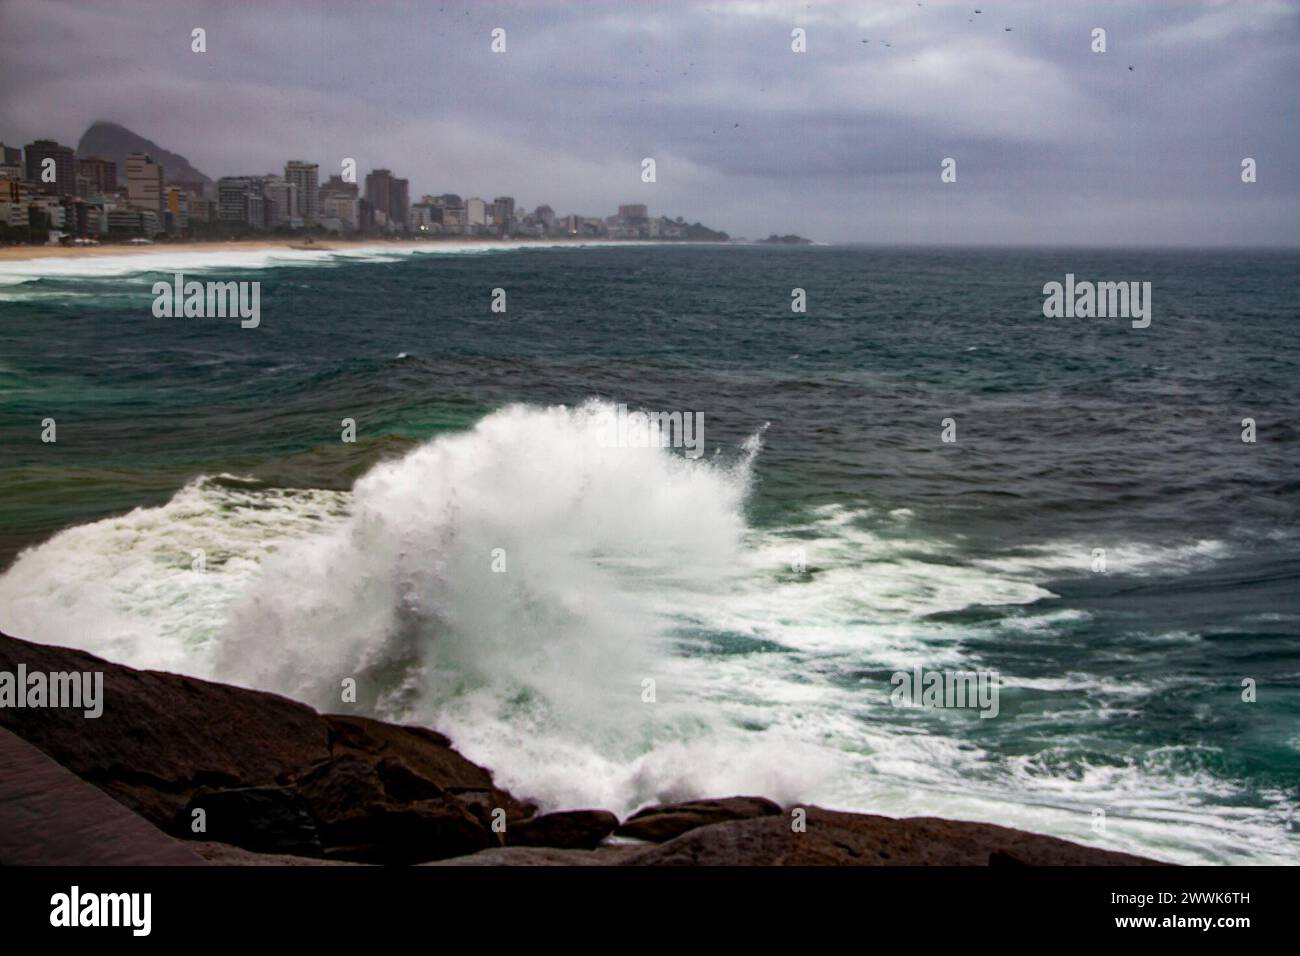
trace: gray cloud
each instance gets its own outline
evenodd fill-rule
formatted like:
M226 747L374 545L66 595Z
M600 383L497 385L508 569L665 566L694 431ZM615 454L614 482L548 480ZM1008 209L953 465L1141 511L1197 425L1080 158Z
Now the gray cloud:
M528 206L547 201L559 211L606 214L629 200L750 236L790 230L829 240L886 242L1300 244L1300 153L1296 121L1300 71L1300 7L1276 1L1185 3L966 2L812 3L724 2L463 4L407 3L212 2L9 0L0 7L0 139L13 144L48 135L72 143L94 118L112 119L184 155L211 176L272 170L298 156L335 168L344 156L410 177L413 193L515 194ZM958 183L941 184L938 164L947 155L958 159ZM1243 186L1238 171L1245 155L1259 163L1259 183ZM659 182L641 184L638 164L645 155L657 159ZM508 53L491 54L488 34L497 26L507 29ZM808 53L792 54L789 33L796 25L808 31ZM1108 53L1088 51L1093 27L1107 29ZM190 30L207 29L208 53L190 53Z

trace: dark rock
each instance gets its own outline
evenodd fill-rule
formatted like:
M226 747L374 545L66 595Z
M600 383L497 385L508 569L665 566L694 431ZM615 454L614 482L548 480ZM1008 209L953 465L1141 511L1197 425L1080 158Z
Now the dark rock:
M160 672L142 671L116 665L80 651L26 642L0 634L0 670L14 671L20 661L32 671L101 671L104 675L104 705L102 717L86 720L79 711L50 708L0 710L0 724L161 828L187 840L197 836L256 850L318 854L381 862L404 862L467 854L501 843L490 827L493 811L504 809L507 821L523 821L536 809L495 786L490 773L457 753L444 736L422 728L398 726L360 717L323 714L279 696ZM189 811L201 807L208 812L208 832L194 835Z
M690 801L646 808L635 813L615 831L618 835L655 842L664 842L698 827L723 822L781 814L781 807L770 799L754 796L738 796L728 798Z
M913 830L918 841L947 842L963 856L963 864L975 865L979 857L998 852L1005 858L1000 863L1027 866L1052 866L1169 865L1158 861L1121 852L1086 846L1055 837L1031 833L992 824L922 817L897 820ZM844 814L850 818L860 815Z
M506 832L506 845L518 847L550 847L572 849L593 849L612 833L618 825L618 818L612 813L602 810L573 810L546 814L509 825Z
M473 763L454 750L445 736L424 728L389 724L371 718L324 714L323 719L330 728L331 752L336 755L356 755L373 762L383 762L387 759L398 760L416 777L439 788L469 807L480 806L486 810L484 825L490 825L492 809L505 809L507 821L524 819L536 813L535 805L519 800L495 786L489 771ZM401 776L403 772L389 763L389 776ZM397 782L391 785L401 788L403 783Z
M388 797L398 802L402 802L443 798L446 793L443 788L415 773L400 758L386 757L377 762L374 767Z
M499 798L494 798L492 791L466 791L449 794L449 798L453 800L474 816L481 824L495 832L499 828L497 810L505 808L507 821L521 822L529 817L535 809L531 804L523 805L527 812L522 814L517 806L512 810L510 803L503 806ZM498 844L502 841L498 836Z
M988 863L989 866L1004 866L1023 867L1029 865L1013 854L1000 850L995 850L989 854Z
M496 836L486 828L466 809L454 801L421 801L404 805L392 804L372 805L323 829L328 843L326 854L331 858L370 863L401 864L417 863L469 854L498 845Z
M1059 839L988 824L925 818L896 819L873 815L839 812L807 807L806 832L793 832L791 814L703 826L627 859L633 865L988 865L995 851L1024 865L1159 865L1154 861L1116 852L1086 847Z
M620 865L643 850L644 846L636 845L611 846L607 845L590 850L584 849L565 849L549 847L505 847L486 849L473 854L424 864L430 866L607 866Z
M329 828L345 820L363 813L368 806L386 804L390 802L382 780L374 764L351 755L324 760L293 780L292 785L294 791L324 828Z
M398 758L388 757L373 764L351 753L322 762L296 779L292 786L319 823L322 839L331 857L375 863L417 862L459 855L498 845L497 837L463 805L433 783L418 776Z
M198 793L190 799L177 822L177 828L191 830L195 811L201 809L204 813L205 831L197 835L204 839L230 844L255 852L318 856L323 852L316 822L304 800L290 789L281 787L252 787Z
M209 864L225 866L342 866L357 865L344 860L334 860L321 857L309 857L297 855L261 853L251 851L228 844L211 841L191 841L184 845Z
M172 830L177 814L200 787L223 789L274 784L285 773L330 757L328 728L320 716L306 706L275 695L160 672L144 671L116 665L81 651L26 642L0 635L0 670L14 671L20 661L31 671L103 671L104 679L103 715L87 720L80 711L64 709L0 709L0 724L31 743L77 775L93 783L164 830Z

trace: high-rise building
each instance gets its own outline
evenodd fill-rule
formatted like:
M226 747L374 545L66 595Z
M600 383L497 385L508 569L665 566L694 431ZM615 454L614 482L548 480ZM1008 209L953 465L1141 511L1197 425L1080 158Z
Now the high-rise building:
M154 212L161 222L165 206L164 171L162 165L154 162L149 155L138 153L128 155L127 163L128 204L133 208Z
M20 174L11 176L0 175L0 224L18 227L26 226L28 222L28 209L33 187Z
M409 180L402 178L395 178L393 182L392 203L390 215L398 223L405 224L409 214Z
M168 186L175 186L185 192L197 197L202 198L206 197L208 191L205 183L200 180L188 180L174 179L168 176L167 183Z
M411 204L409 215L409 227L412 232L423 234L435 234L441 231L441 208L431 203L423 201Z
M494 220L499 230L504 234L510 233L513 228L515 216L515 204L514 197L496 197L493 202L494 210Z
M409 180L394 177L389 169L376 169L366 176L365 197L375 213L383 213L389 223L405 228L407 222L409 209Z
M75 150L51 140L38 140L24 147L26 166L26 179L37 184L40 193L73 196L76 190ZM46 172L47 167L52 171L52 182ZM51 167L46 162L47 158L54 160Z
M63 204L63 197L38 193L31 196L28 209L29 217L29 225L39 229L52 229L61 230L65 227L66 215L66 210Z
M358 202L359 188L355 182L347 182L339 175L332 175L327 182L320 187L318 195L318 211L319 221L328 228L350 231L358 228Z
M76 167L77 175L86 179L92 193L96 195L102 195L114 192L118 188L117 167L115 162L96 156L76 160Z
M296 193L295 206L290 214L302 220L303 225L310 227L316 224L318 217L318 181L319 169L318 164L295 160L286 162L284 178L294 185Z
M326 194L345 195L353 199L359 198L359 186L354 182L347 182L339 175L333 175L318 189L322 199Z
M100 232L100 207L96 204L92 203L80 198L63 200L65 213L63 227L64 231L76 237L85 238Z
M161 218L150 210L114 209L107 212L106 230L109 234L138 235L150 238L162 231Z
M366 176L364 197L369 204L372 210L382 212L386 215L390 205L393 178L390 169L375 169Z
M444 233L456 235L464 234L466 229L466 206L441 206L442 227Z
M216 218L216 202L198 193L188 192L187 197L188 214L190 223L210 223Z
M255 229L266 229L266 203L260 190L250 190L246 195L246 224Z
M331 192L326 194L319 207L321 222L331 229L338 229L349 231L358 228L358 212L359 200L354 197L350 197L345 194Z
M188 193L179 187L175 186L169 186L166 193L165 216L166 231L170 234L183 233L189 230L189 210Z
M261 229L265 227L265 210L262 189L262 179L258 177L222 177L218 182L217 218L220 222L236 225L243 225Z
M13 202L18 202L21 196L26 196L25 183L19 178L0 176L0 201Z
M432 199L432 204L435 209L434 220L440 224L440 232L445 235L461 235L466 231L467 209L467 203L458 194L443 194L436 197L425 197Z
M305 220L299 213L301 202L299 186L296 182L285 177L269 176L263 180L262 194L267 204L266 209L267 225L273 228L283 227L302 228L305 224Z
M482 230L488 223L488 204L480 198L473 197L466 200L465 206L466 212L466 226Z
M222 177L217 182L218 202L218 221L232 223L245 222L246 213L245 197L250 185L248 177Z

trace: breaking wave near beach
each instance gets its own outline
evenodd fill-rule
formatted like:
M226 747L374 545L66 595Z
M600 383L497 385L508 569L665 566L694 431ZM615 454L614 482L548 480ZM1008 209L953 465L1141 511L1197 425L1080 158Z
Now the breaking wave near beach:
M1115 724L1191 686L1194 674L1091 667L1082 651L1098 612L1084 601L1062 602L1054 584L1076 561L1080 543L1066 540L972 555L961 538L918 529L911 509L815 502L759 522L751 505L763 430L737 442L706 441L698 458L653 441L614 441L620 407L595 399L579 406L506 404L464 431L442 434L371 468L347 491L275 486L235 473L196 478L163 504L68 528L21 554L0 580L0 628L44 642L73 645L129 665L165 669L282 693L325 711L353 711L437 728L508 787L549 807L604 806L624 813L649 802L740 792L883 813L987 820L1183 862L1284 859L1296 847L1267 846L1293 795L1284 787L1246 797L1213 752L1190 744L1150 748L1109 735ZM920 667L996 670L1016 734L966 711L903 712L891 702L891 675ZM1230 555L1225 542L1204 540L1174 548L1134 542L1117 546L1131 574L1153 578L1210 569ZM1133 654L1163 654L1192 640L1175 630L1129 635ZM1081 651L1071 664L1043 668L1039 648ZM1091 830L1092 807L1105 804L1113 817L1105 837ZM1189 793L1202 812L1185 810Z

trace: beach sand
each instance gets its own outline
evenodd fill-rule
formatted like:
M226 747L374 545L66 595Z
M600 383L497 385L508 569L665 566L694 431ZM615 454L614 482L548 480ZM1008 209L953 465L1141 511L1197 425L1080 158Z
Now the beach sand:
M385 240L372 238L367 240L339 240L319 241L308 244L302 239L174 242L145 244L104 244L96 246L18 245L0 247L0 262L58 258L93 257L175 252L197 253L210 252L252 252L270 250L331 251L345 251L349 248L418 245L436 248L438 243L426 240ZM492 240L467 240L489 242Z

